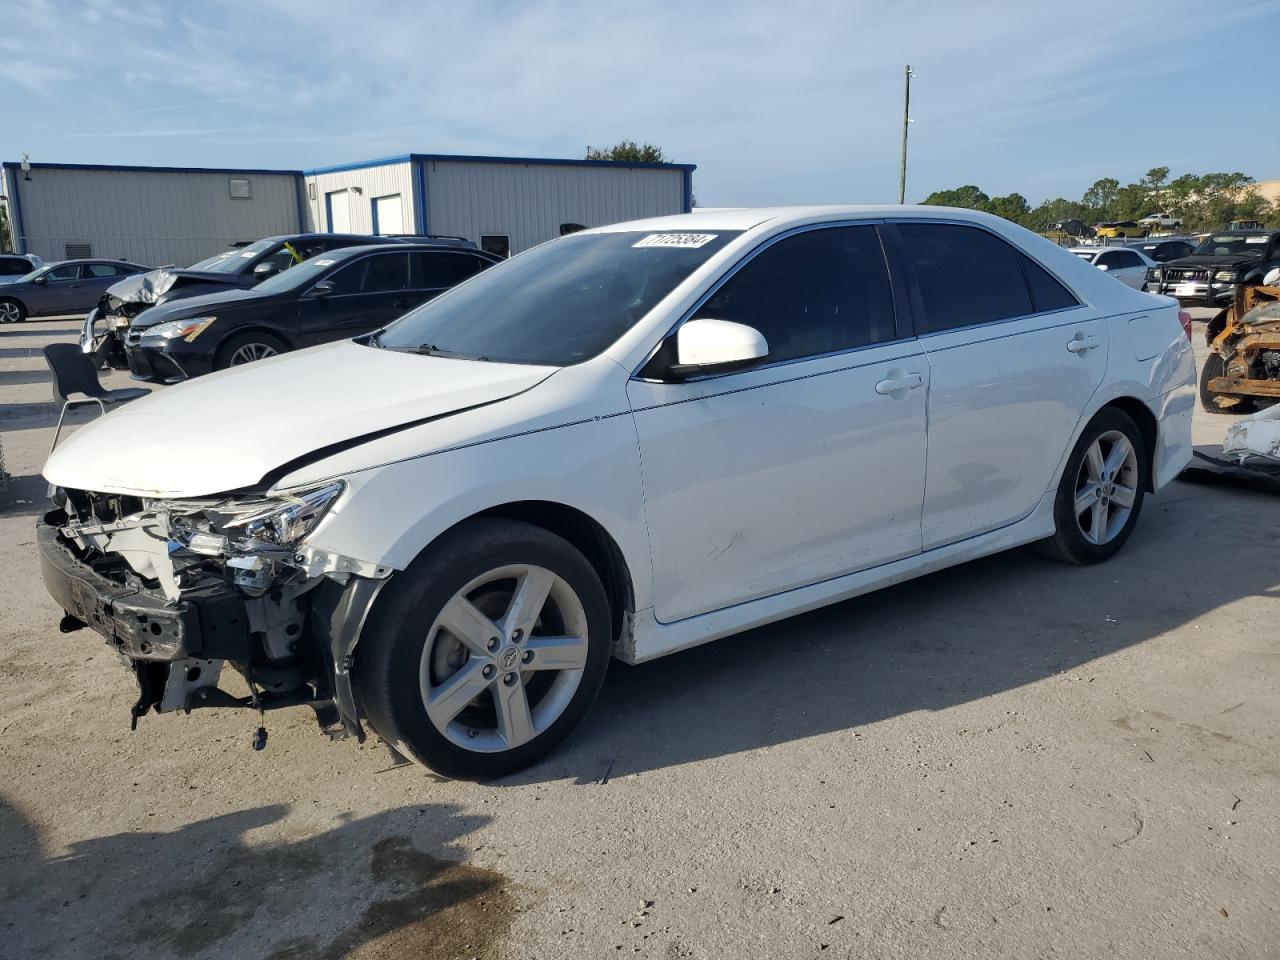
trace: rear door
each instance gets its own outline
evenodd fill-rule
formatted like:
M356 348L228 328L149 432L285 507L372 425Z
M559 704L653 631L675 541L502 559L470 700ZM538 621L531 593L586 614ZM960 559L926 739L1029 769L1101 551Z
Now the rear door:
M1107 272L1116 279L1129 286L1140 289L1146 277L1146 267L1140 256L1131 250L1117 249L1101 252L1094 265L1107 267Z
M918 221L895 223L896 248L911 279L915 328L931 369L928 409L928 462L922 526L923 548L927 550L1003 527L1030 515L1045 494L1082 413L1104 376L1107 356L1106 326L1044 268L996 235L973 225Z

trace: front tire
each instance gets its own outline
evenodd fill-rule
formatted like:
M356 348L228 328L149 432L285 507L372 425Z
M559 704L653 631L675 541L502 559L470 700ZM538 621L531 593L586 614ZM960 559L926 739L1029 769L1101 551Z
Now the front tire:
M290 347L279 338L267 333L254 331L230 337L218 350L215 360L215 369L221 370L274 356L288 351Z
M1056 529L1055 535L1042 543L1046 553L1062 561L1083 565L1105 561L1118 552L1131 534L1140 514L1148 481L1149 456L1140 432L1132 419L1118 408L1103 408L1086 427L1067 461L1055 500L1054 513Z
M611 622L607 598L598 574L578 550L555 534L527 523L495 518L468 521L443 536L387 586L357 651L352 675L361 708L375 731L402 753L444 776L487 781L529 766L558 745L586 715L599 693L610 658Z
M0 299L0 323L14 323L23 322L26 318L27 312L23 304L16 300L10 298Z

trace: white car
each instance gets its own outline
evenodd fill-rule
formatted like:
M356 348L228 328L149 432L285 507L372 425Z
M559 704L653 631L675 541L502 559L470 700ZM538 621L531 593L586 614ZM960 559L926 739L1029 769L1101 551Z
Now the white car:
M1182 223L1181 219L1171 214L1161 212L1151 214L1142 218L1137 222L1141 225L1146 225L1154 228L1169 229L1180 227Z
M1148 257L1140 251L1129 247L1112 246L1114 247L1078 246L1071 248L1072 253L1128 286L1138 290L1142 289L1147 280L1148 271L1158 266L1157 262Z
M482 273L374 334L208 375L130 404L78 430L51 454L44 471L59 504L37 524L45 581L70 630L88 624L132 665L143 691L133 714L235 704L255 709L310 704L326 731L363 737L365 723L406 755L451 777L491 778L532 763L587 714L613 657L635 664L1014 546L1036 542L1075 564L1109 559L1131 535L1147 494L1163 489L1190 461L1194 376L1187 319L1172 301L1128 289L1052 243L993 215L934 207L852 207L731 210L598 227L548 242ZM226 663L246 678L252 695L234 697L215 686Z

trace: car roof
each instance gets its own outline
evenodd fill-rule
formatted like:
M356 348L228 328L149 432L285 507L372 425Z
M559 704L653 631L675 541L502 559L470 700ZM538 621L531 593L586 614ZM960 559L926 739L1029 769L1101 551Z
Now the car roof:
M870 220L890 218L929 219L983 223L1008 223L1000 218L973 209L927 205L869 204L845 205L803 205L751 208L725 208L624 222L591 228L573 235L664 230L697 232L708 230L748 230L765 224L782 228L790 224L798 225L824 220Z
M415 252L453 252L480 255L486 258L502 259L473 247L458 245L447 245L429 242L406 242L400 241L395 243L374 243L342 247L319 254L310 259L344 259L371 252L388 252L392 253Z

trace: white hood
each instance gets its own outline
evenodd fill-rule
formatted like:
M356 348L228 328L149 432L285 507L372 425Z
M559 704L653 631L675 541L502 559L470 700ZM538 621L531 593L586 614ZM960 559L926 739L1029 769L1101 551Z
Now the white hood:
M255 485L271 470L321 448L513 396L545 380L556 368L440 358L365 347L346 341L274 358L193 380L129 403L78 430L59 445L44 467L44 478L60 487L158 497L204 496Z

